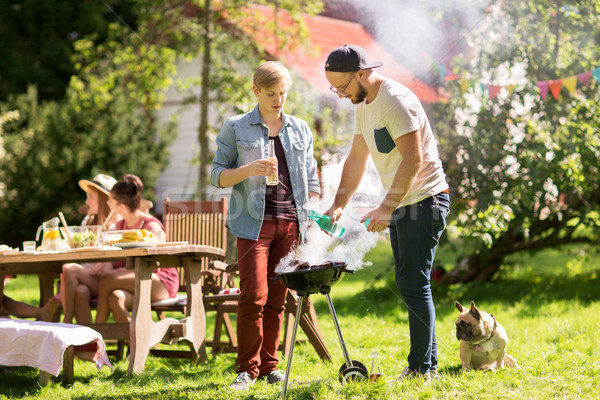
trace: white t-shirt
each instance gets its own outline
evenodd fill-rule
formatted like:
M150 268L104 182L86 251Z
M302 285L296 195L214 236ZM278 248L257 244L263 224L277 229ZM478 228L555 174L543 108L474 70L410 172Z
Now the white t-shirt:
M363 135L381 179L385 190L389 191L396 173L402 161L402 157L395 144L394 140L410 132L418 131L421 137L423 164L410 191L397 207L413 204L433 195L449 189L438 153L437 144L427 117L423 108L417 96L405 86L387 78L381 85L375 99L370 103L363 102L357 105L356 109L355 134Z

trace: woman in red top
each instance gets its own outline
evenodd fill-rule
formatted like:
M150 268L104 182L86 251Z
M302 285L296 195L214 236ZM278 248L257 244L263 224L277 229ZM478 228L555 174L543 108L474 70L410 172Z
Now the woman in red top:
M157 219L139 209L143 187L141 179L134 175L125 175L124 179L116 183L111 190L108 202L110 209L121 215L123 219L117 223L116 230L145 229L151 232L159 241L165 241L166 235L162 223ZM123 268L117 268L102 277L100 284L96 319L96 323L106 323L111 311L114 319L118 323L131 321L128 310L132 305L135 279L133 270L127 270ZM158 301L174 297L179 287L179 276L176 268L160 268L153 271L152 278L151 301Z

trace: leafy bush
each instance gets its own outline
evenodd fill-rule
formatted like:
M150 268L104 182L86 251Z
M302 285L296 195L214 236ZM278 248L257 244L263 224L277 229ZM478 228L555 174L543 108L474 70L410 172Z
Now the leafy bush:
M530 0L525 2L506 2L490 8L487 20L471 32L469 39L473 49L473 57L457 59L455 71L462 79L476 85L465 94L459 84L449 84L448 88L452 93L449 103L439 110L440 121L437 126L448 125L438 131L442 151L449 160L446 170L453 191L451 221L448 232L456 238L464 239L461 257L455 269L446 277L447 283L489 279L495 274L507 255L522 251L533 251L562 244L577 242L597 243L600 222L597 211L600 207L598 166L600 162L600 115L598 83L592 78L589 85L579 84L575 93L563 89L557 99L549 94L545 99L541 98L535 82L572 76L595 69L599 46L588 39L599 33L597 2L583 1L564 7L541 0ZM477 82L507 86L516 84L513 91L504 90L494 97L479 89Z
M86 199L78 184L79 179L89 179L98 173L107 173L119 179L125 173L132 173L140 176L147 189L151 189L167 159L167 147L173 134L173 124L169 124L157 135L157 122L144 116L139 110L137 103L131 99L125 91L115 87L111 93L112 98L102 109L92 106L84 106L73 91L69 90L64 101L39 103L35 87L30 87L28 93L10 98L8 102L0 105L0 115L15 109L19 114L18 120L4 123L1 140L4 155L0 160L0 181L3 185L0 191L0 226L11 228L0 231L0 243L18 246L24 240L31 240L40 224L62 210L70 223L78 223L82 217L77 215L77 209Z

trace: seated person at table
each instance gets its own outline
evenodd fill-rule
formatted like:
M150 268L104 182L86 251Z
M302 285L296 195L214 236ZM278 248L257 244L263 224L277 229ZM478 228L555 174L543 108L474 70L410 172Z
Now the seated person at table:
M48 322L52 320L58 306L58 300L52 297L48 301L45 306L39 308L22 302L16 301L4 294L4 286L6 281L8 281L8 277L0 276L0 318L5 318L9 316L14 316L18 318L33 318Z
M79 324L87 324L92 322L90 303L91 298L97 298L101 276L113 269L112 262L98 262L81 264L71 263L63 265L63 271L61 278L60 296L63 307L64 316L63 321L71 324L74 316ZM81 226L98 225L104 225L110 213L108 203L109 193L116 181L113 177L99 173L91 180L80 180L79 185L86 193L87 214L83 221ZM107 224L107 230L114 230L116 223L121 217L115 212Z
M136 229L145 229L151 232L159 241L165 241L166 235L162 223L157 219L139 209L143 187L142 181L135 175L125 175L124 179L116 183L110 192L108 205L114 212L120 214L123 218L116 226L117 230ZM133 305L135 278L134 271L120 267L109 272L102 277L100 284L97 309L96 323L106 323L111 312L116 323L130 322L129 308ZM174 297L179 287L179 276L176 268L162 268L153 270L152 277L151 301L158 301Z

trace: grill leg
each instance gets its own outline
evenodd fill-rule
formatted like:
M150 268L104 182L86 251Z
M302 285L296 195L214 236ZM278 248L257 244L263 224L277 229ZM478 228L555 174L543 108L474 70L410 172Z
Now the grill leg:
M345 343L344 338L339 325L337 316L331 299L329 293L326 293L326 296L328 303L330 311L338 337L342 350L347 368L354 366L351 360L347 349Z
M301 313L304 297L300 295L298 302L294 324L291 343L288 360L287 359L287 364L283 387L282 394L282 399L285 399L291 366L294 348L297 329L301 315Z

